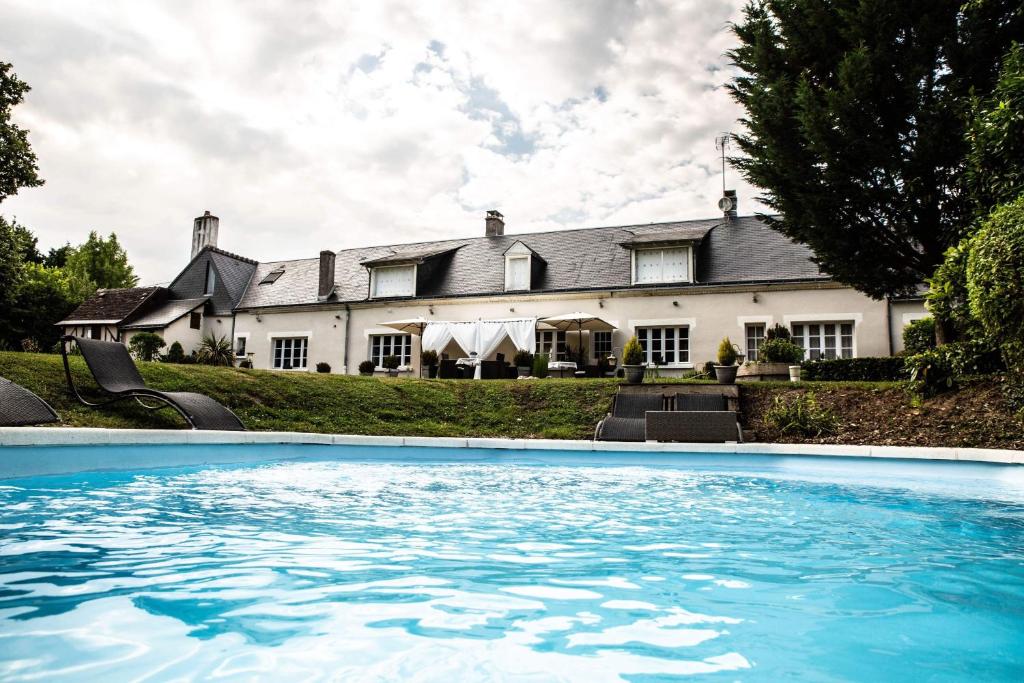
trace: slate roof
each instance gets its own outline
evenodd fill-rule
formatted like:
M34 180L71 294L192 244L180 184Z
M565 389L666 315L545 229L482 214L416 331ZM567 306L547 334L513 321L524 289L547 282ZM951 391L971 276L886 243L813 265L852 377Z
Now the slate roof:
M169 286L172 297L176 299L191 299L205 296L206 274L206 264L211 261L216 273L215 287L211 298L211 315L230 315L242 296L257 266L256 261L207 245L196 255Z
M456 248L444 273L418 292L417 298L504 294L504 252L518 240L525 244L548 263L531 291L563 292L630 288L637 289L688 286L679 284L632 286L630 274L631 255L626 243L635 240L658 240L679 239L698 240L696 285L815 280L828 280L811 260L812 252L775 231L758 218L748 215L727 221L723 218L704 220L529 233L343 250L337 253L334 302L356 302L368 300L369 274L363 264L392 256L396 253L442 253ZM319 259L259 263L237 308L250 308L317 303ZM268 273L283 266L285 272L273 285L256 284Z
M366 260L361 262L363 266L372 266L392 264L421 263L427 259L445 254L461 247L462 245L451 245L446 243L442 245L433 244L408 248L403 246L395 247L391 254Z
M123 325L123 329L160 329L169 325L208 301L211 297L200 297L191 299L176 299L167 301L161 306L133 320L127 324Z
M100 289L84 302L57 325L64 325L79 322L90 322L97 323L101 322L118 323L128 318L154 296L163 291L160 287L139 287L135 288Z

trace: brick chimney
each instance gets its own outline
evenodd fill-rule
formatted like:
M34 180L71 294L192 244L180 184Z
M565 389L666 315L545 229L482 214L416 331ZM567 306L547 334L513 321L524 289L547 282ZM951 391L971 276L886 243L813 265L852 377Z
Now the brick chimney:
M193 258L206 246L217 247L219 227L219 218L213 215L207 210L203 215L194 219L193 233L191 253L191 258Z
M336 253L328 250L320 251L318 298L322 300L328 298L334 290L335 280Z
M485 227L485 234L489 237L503 236L505 224L501 213L496 210L490 210L486 212Z

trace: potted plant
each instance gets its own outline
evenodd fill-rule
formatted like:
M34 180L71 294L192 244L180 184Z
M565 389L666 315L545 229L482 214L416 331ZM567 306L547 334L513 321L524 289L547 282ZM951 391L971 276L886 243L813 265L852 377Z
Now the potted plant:
M359 374L363 376L373 376L376 366L374 362L370 360L365 360L359 364L358 368L359 370Z
M398 377L398 369L401 364L401 360L396 356L390 355L384 357L381 362L382 366L386 369L390 377Z
M517 371L519 377L526 377L530 376L534 358L532 354L524 349L517 350L513 358Z
M720 343L717 354L717 358L718 364L714 366L717 380L721 384L734 384L735 382L738 369L736 362L738 354L736 348L727 336Z
M636 336L632 336L623 349L622 367L624 371L625 378L629 384L638 384L643 381L644 371L643 361L644 357L643 349L640 344Z
M426 369L427 373L427 377L431 379L436 378L437 374L438 358L438 353L434 350L426 350L421 352L421 377L423 374L423 370Z
M758 361L746 364L739 372L739 378L746 380L775 380L784 381L791 377L791 368L794 364L798 364L803 360L804 350L781 334L773 336L770 340L767 336L758 350Z

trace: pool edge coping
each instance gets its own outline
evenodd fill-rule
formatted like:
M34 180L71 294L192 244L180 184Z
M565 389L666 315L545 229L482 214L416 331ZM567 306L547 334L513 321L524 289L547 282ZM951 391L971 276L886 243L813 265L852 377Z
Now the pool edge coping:
M580 440L375 436L292 432L258 432L30 427L0 427L0 447L36 446L235 444L296 444L374 446L409 446L447 448L486 448L510 450L549 450L607 452L728 454L874 458L973 462L1024 465L1024 451L1007 449L825 444L729 443L597 442Z

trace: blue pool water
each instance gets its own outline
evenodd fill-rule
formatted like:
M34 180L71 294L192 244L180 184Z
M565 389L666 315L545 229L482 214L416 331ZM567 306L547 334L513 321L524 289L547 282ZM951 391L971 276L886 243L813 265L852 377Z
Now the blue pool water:
M512 680L649 681L707 677L713 680L1021 680L1024 676L1024 490L1017 475L996 466L962 479L953 465L902 472L897 464L859 461L840 467L786 466L770 458L730 466L728 460L640 466L557 462L410 462L326 459L0 480L0 680Z

